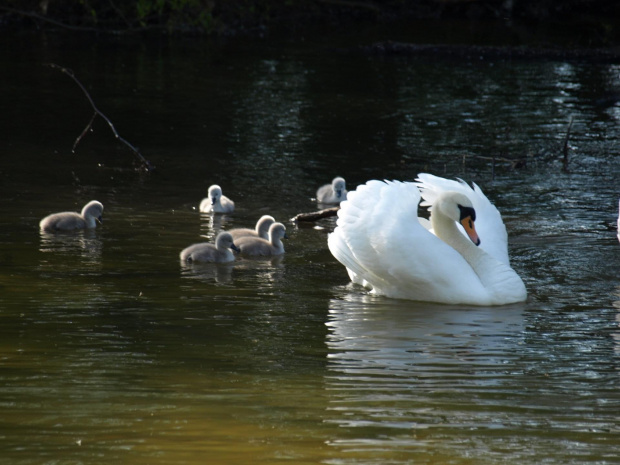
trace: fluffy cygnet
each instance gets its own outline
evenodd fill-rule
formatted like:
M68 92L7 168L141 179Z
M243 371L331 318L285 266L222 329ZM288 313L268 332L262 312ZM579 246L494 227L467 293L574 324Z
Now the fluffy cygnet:
M238 247L234 244L232 236L227 232L221 232L216 236L215 245L210 243L200 243L194 244L184 249L180 254L180 260L188 262L201 262L224 263L234 261L235 258L230 249L239 251Z
M234 211L234 202L222 194L222 188L218 185L213 185L209 187L208 193L208 197L202 200L199 208L201 212L211 213L209 212L218 213L230 213Z
M275 219L269 215L264 215L257 221L255 229L245 228L236 228L229 231L235 241L236 240L244 236L259 237L268 240L269 238L269 229L272 224L275 223Z
M103 205L94 199L84 206L81 213L71 212L62 212L52 214L42 219L39 224L41 230L47 232L62 231L66 231L95 228L97 221L102 222Z
M331 184L327 184L320 187L317 191L316 195L317 201L321 203L332 204L339 204L341 201L346 200L347 196L346 184L344 178L340 177L337 177L333 179Z
M259 237L245 236L236 240L236 245L240 248L241 254L249 256L265 256L280 255L284 253L284 247L281 241L282 238L287 238L285 226L281 223L273 223L269 229L269 240L266 240Z

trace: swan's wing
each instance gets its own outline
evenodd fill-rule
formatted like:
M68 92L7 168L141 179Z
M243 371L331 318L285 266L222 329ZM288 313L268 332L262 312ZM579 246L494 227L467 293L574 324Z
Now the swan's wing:
M475 227L481 240L480 247L496 259L505 264L509 264L507 241L507 232L499 211L488 199L479 187L473 182L473 188L461 180L456 181L438 177L427 173L421 173L416 180L424 200L421 205L430 207L431 211L434 203L441 193L447 191L455 191L464 194L471 200L476 213Z
M433 301L457 301L484 291L478 278L460 254L428 231L420 222L417 216L420 194L415 183L371 181L349 193L348 200L342 203L338 216L337 227L328 238L328 245L333 255L357 277L356 282L366 281L376 292L390 296Z

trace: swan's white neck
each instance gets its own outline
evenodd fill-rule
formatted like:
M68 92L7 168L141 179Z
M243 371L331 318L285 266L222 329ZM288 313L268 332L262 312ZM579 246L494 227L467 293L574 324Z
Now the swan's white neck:
M477 246L460 231L455 221L439 211L433 211L430 220L435 234L446 243L455 249L467 262L472 268L489 294L490 303L493 303L496 296L501 296L505 289L512 289L516 297L514 301L524 300L526 293L525 287L521 279L512 268L496 259Z
M433 211L430 218L432 228L436 235L462 255L463 257L472 267L476 272L476 265L479 265L479 259L486 253L477 246L458 229L456 222L444 214L438 211Z

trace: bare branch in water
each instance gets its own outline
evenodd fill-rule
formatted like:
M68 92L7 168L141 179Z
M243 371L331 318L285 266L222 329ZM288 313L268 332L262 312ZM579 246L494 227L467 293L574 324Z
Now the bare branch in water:
M72 149L73 153L82 139L88 132L91 128L96 117L99 116L108 124L116 139L126 145L138 158L143 169L148 172L152 171L154 167L140 152L139 150L125 139L120 136L110 119L106 116L98 109L89 93L80 81L77 79L72 71L66 68L53 63L51 63L47 66L58 70L70 77L80 88L88 100L94 112L93 116L81 134L77 137Z
M301 213L295 216L292 220L296 222L303 221L316 221L323 218L331 217L336 216L338 211L341 208L338 206L336 207L329 208L314 212L305 213Z
M73 145L72 149L72 153L75 153L77 146L81 140L87 133L92 127L92 125L97 115L96 111L91 118L88 124L84 129L81 134L77 137Z

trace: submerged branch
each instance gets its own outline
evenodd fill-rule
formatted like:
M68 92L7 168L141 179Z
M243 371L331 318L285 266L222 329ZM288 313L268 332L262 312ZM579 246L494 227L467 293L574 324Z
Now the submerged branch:
M141 154L139 150L125 139L120 136L110 119L106 116L98 109L89 93L80 81L76 77L72 71L68 69L50 62L47 66L58 70L70 77L80 88L88 100L94 112L93 116L81 134L77 137L71 152L75 153L76 147L91 128L96 117L99 116L108 124L116 139L124 144L136 155L140 162L143 169L148 172L153 170L154 168L150 162Z

